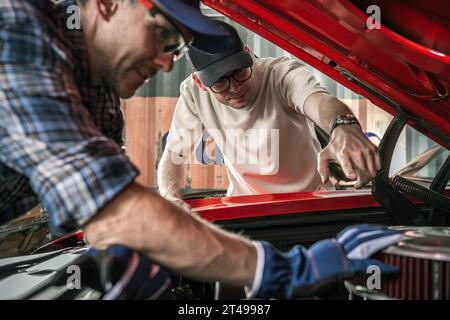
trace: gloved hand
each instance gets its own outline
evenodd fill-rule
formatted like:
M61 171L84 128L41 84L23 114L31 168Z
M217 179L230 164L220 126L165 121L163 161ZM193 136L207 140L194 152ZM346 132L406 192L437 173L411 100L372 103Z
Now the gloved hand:
M316 243L309 249L300 246L296 246L286 253L282 253L268 243L264 242L255 243L258 250L258 265L263 267L257 267L254 285L249 295L264 298L290 298L304 296L310 296L322 289L328 284L351 277L356 273L367 272L367 268L372 265L378 265L382 273L397 273L398 269L374 259L367 259L372 255L382 249L403 239L402 233L385 229L386 228L366 225L358 225L344 229L335 239L322 240ZM259 258L263 255L263 261Z
M96 261L98 270L100 274L100 280L103 291L103 300L139 300L172 299L171 290L171 279L169 274L165 269L154 263L145 254L132 250L124 245L115 245L105 250L99 250L91 249L85 253Z

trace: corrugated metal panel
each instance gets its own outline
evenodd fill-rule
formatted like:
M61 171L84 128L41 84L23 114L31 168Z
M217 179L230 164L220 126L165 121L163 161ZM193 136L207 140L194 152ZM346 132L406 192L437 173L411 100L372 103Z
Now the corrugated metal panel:
M160 72L153 78L139 89L136 94L137 97L179 97L179 87L182 81L190 75L192 71L192 67L185 57L176 62L173 69L170 73Z

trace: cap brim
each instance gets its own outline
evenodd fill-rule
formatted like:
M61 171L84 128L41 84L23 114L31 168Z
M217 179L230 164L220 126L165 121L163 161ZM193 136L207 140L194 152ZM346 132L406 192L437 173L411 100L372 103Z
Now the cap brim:
M209 36L224 37L230 36L229 32L224 29L218 24L211 20L207 17L201 13L200 9L187 4L183 3L179 1L169 0L159 0L158 3L164 7L166 13L183 25L190 29L195 33L198 33Z
M247 68L253 66L253 60L249 53L245 51L241 51L226 57L223 59L209 65L203 69L196 71L198 76L201 81L205 86L209 87L215 83L219 79L224 75L232 71L239 69Z

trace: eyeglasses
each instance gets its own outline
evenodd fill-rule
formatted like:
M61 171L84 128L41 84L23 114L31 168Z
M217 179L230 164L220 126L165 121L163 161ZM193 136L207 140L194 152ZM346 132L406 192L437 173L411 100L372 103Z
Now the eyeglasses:
M211 90L216 93L223 93L229 90L231 82L230 83L230 78L233 78L236 82L241 83L242 83L250 79L252 75L252 67L247 67L249 68L245 68L234 71L231 75L222 77L211 86L210 87Z
M150 15L156 20L157 24L154 28L154 43L159 53L164 54L174 54L174 61L178 60L184 56L189 50L188 43L185 39L181 31L162 10L149 0L140 0L149 11Z

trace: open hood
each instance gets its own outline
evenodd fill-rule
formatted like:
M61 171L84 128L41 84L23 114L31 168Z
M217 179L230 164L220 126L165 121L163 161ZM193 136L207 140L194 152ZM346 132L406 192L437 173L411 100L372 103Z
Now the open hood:
M450 87L450 12L447 0L431 0L427 1L415 0L353 0L282 0L278 1L268 0L202 0L206 5L229 17L286 50L357 93L364 96L393 115L399 114L405 116L410 124L447 147L450 147L450 100L448 94ZM371 24L367 25L368 18L374 17L371 5L379 6L381 27L372 29L377 25Z

